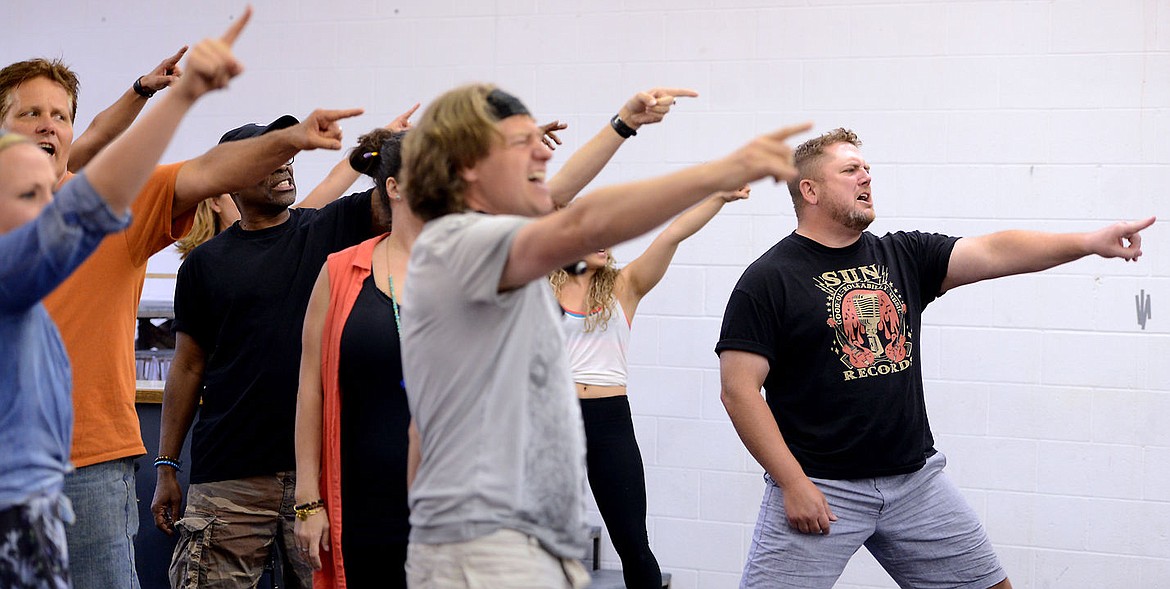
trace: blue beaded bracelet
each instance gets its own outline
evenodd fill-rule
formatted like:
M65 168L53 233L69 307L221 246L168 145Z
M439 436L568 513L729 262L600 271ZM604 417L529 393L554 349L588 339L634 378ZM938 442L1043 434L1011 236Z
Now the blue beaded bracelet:
M177 471L181 471L181 464L176 461L167 459L159 458L154 461L154 466L157 467L161 465L169 466L173 468Z

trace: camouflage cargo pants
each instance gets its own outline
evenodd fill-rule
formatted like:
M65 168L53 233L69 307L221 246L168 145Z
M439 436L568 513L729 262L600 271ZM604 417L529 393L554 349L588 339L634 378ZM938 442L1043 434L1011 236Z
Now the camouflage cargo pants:
M259 580L275 543L280 543L285 562L281 563L284 574L284 587L308 589L312 586L312 568L295 548L293 528L295 475L291 471L270 475L190 485L183 518L175 523L180 535L168 572L173 589L200 589L254 587Z

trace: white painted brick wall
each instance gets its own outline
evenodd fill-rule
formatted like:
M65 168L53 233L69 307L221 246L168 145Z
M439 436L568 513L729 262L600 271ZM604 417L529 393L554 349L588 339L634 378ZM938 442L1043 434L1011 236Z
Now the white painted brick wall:
M860 132L875 175L876 231L919 229L967 235L1014 227L1060 231L1089 230L1114 220L1162 213L1170 160L1170 7L1165 0L678 0L662 7L620 0L348 0L332 3L257 1L255 21L236 47L248 70L229 91L201 102L184 125L165 160L197 156L234 125L325 107L363 106L368 113L344 124L349 139L461 82L496 81L524 98L540 117L570 122L552 167L557 168L634 91L657 85L693 87L702 96L684 101L665 124L641 132L600 176L599 184L644 177L720 156L760 131L811 118L821 130L845 124ZM952 475L976 508L1017 588L1170 587L1170 324L1165 315L1170 294L1169 232L1161 222L1146 232L1146 255L1139 264L1089 259L1043 273L959 289L933 303L920 333L931 423ZM631 350L631 404L647 470L651 541L679 589L736 587L762 490L761 469L742 447L719 402L718 362L712 352L727 296L745 266L795 227L786 188L762 181L750 201L731 204L704 231L680 247L675 266L639 309ZM0 63L39 55L62 56L83 79L79 130L144 72L179 46L222 31L241 4L224 0L164 4L127 0L71 4L45 20L43 6L19 0L7 9ZM864 550L842 575L839 588L889 588L895 585ZM324 152L298 156L298 180L306 193L341 156ZM650 242L646 237L617 247L618 259L629 262ZM167 251L151 260L152 272L174 272L178 257ZM1143 330L1137 323L1136 296L1150 296L1152 316ZM172 282L151 279L145 297L170 298ZM601 561L616 568L618 558L607 545Z

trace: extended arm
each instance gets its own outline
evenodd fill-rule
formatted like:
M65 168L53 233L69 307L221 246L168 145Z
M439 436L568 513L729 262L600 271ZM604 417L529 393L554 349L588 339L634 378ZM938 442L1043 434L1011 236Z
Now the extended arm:
M321 347L325 321L329 305L330 289L327 266L322 268L314 287L307 309L303 327L301 363L295 427L296 475L295 503L304 504L321 499L320 489L323 413L323 391L321 365ZM294 524L298 545L307 549L307 555L315 570L322 567L318 547L329 550L329 525L326 513L322 511L303 520L297 518Z
M595 251L643 234L716 191L731 190L767 176L782 180L793 177L792 150L785 143L786 138L809 129L810 124L785 128L757 138L727 157L656 178L607 187L592 193L570 207L545 216L521 228L513 241L500 283L501 291L516 288Z
M73 142L67 168L72 172L80 171L100 151L127 129L137 117L148 100L131 87L108 108L96 115L83 134ZM189 47L183 46L177 53L165 59L150 72L136 80L146 92L153 93L168 87L182 76L178 63Z
M622 303L628 317L632 318L638 303L663 277L680 243L701 229L722 209L723 205L734 200L746 199L750 194L750 186L745 186L735 192L720 192L712 195L678 217L659 234L641 255L625 266L621 271L627 286L622 293Z
M116 217L109 212L100 195L84 188L87 179L83 175L66 184L41 211L35 219L0 235L0 313L24 312L50 293L86 260L107 234L123 229L127 221L125 217Z
M220 144L182 166L177 176L172 215L177 217L193 208L203 199L222 194L234 192L261 181L300 151L322 148L336 150L341 148L341 129L337 121L362 114L362 109L328 110L314 110L306 120L297 125L248 139Z
M212 90L224 87L231 79L242 71L242 66L231 53L231 47L251 16L251 9L246 9L244 13L221 38L204 40L194 47L189 57L188 74L134 125L108 147L99 153L87 168L86 175L92 185L106 200L112 210L119 215L125 212L149 177L183 117L197 99Z
M588 142L576 151L548 183L554 204L559 208L571 201L602 170L625 140L608 123ZM636 130L644 125L656 123L663 119L676 99L681 96L694 97L699 95L692 90L671 88L655 88L648 91L640 92L627 101L618 112L619 117L631 128Z
M1093 254L1107 258L1119 257L1128 261L1136 261L1141 255L1141 231L1153 224L1156 219L1152 217L1139 221L1118 222L1089 233L1049 233L1034 231L1014 230L961 239L956 242L950 258L947 275L942 286L942 291L983 280L1017 274L1041 271Z
M361 175L350 165L348 157L343 157L331 170L324 180L316 187L300 202L295 205L297 207L310 208L321 208L343 195ZM404 131L411 128L410 118L421 104L417 103L383 127L393 132Z
M768 359L745 351L725 350L720 355L721 399L738 434L747 449L784 492L785 509L790 526L804 533L828 533L831 522L836 520L826 499L806 475L787 446L768 405L759 392L769 371Z
M164 388L160 430L159 455L176 458L180 456L185 438L192 424L198 405L206 361L206 353L194 338L181 331L176 334L176 349ZM157 474L156 487L151 507L156 527L169 535L174 533L174 523L181 515L180 509L182 494L175 469L166 465L156 466Z

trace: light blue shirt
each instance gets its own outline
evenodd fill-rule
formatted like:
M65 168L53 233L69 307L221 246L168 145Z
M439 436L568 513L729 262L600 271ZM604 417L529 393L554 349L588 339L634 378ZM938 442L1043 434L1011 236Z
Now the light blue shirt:
M36 496L60 492L69 463L72 426L71 375L68 357L57 329L40 301L61 283L94 251L106 234L124 229L129 224L129 215L117 218L81 173L66 184L36 219L0 236L0 510L22 504ZM103 302L94 300L92 312L101 313Z

